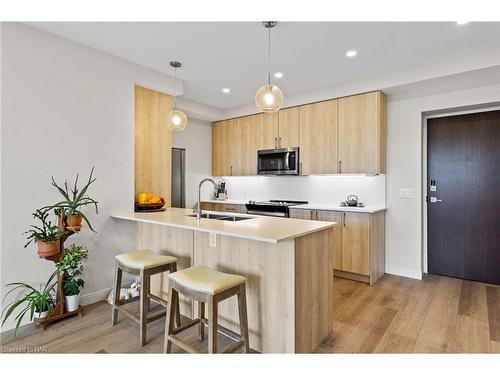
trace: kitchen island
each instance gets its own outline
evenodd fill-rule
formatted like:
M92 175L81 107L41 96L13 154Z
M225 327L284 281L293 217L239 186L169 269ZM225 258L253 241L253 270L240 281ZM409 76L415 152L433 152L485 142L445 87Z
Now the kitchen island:
M332 329L333 295L333 256L331 246L333 227L337 223L295 219L266 217L238 214L238 221L194 217L189 209L168 208L165 212L147 213L117 213L112 217L135 222L135 249L148 249L178 257L178 270L195 265L205 265L221 271L241 275L247 277L247 305L251 348L264 353L297 353L312 352ZM228 299L219 305L219 325L238 333L238 311L235 299ZM152 293L161 294L167 290L167 278L162 274L151 280ZM190 318L194 316L197 305L181 297L181 313Z

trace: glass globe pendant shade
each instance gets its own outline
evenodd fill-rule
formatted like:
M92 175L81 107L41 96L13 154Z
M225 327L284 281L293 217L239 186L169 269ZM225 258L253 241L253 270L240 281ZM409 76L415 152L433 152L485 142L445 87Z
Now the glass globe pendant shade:
M258 89L255 95L255 103L259 110L263 112L270 113L276 112L280 109L283 104L283 94L279 87L275 85L270 84L266 84Z
M181 131L185 129L187 124L187 118L185 114L181 111L176 109L172 109L167 115L167 127L172 131Z

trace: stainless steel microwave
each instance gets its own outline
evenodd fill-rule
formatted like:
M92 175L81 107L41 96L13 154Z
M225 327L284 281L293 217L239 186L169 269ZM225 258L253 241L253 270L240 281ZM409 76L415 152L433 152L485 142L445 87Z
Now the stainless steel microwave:
M299 147L294 147L291 148L260 150L257 153L257 170L258 175L299 175Z

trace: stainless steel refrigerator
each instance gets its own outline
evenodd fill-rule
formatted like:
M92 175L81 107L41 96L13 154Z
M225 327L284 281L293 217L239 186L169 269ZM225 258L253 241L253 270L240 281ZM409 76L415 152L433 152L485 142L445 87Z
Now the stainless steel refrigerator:
M177 148L172 148L172 157L171 180L171 203L172 207L185 208L185 149Z

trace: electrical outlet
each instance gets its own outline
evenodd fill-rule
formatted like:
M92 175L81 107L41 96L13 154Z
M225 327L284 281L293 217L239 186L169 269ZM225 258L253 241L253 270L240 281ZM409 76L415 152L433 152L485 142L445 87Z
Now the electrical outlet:
M214 247L215 248L217 246L216 241L217 243L216 238L217 238L215 233L210 233L210 247Z
M399 193L399 197L401 198L410 199L414 198L414 189L412 188L400 188Z

